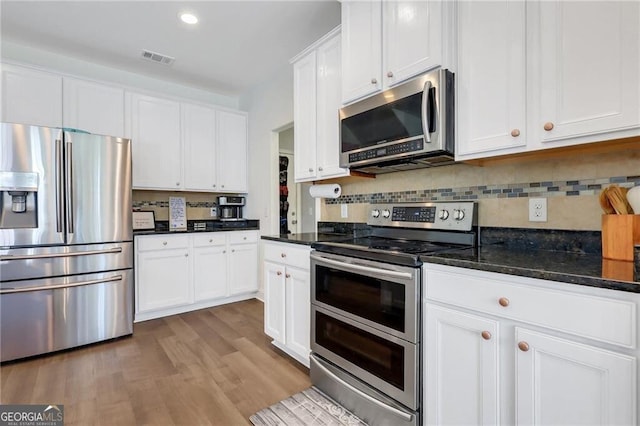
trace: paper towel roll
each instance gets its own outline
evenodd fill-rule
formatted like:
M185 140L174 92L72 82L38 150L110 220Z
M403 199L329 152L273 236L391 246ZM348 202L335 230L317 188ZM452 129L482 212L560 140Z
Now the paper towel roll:
M341 194L341 186L338 184L321 184L319 185L312 185L309 190L311 197L316 198L338 198Z

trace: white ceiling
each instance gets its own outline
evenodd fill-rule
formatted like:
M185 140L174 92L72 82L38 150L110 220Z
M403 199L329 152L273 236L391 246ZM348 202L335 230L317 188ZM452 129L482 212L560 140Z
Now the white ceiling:
M288 62L292 57L340 23L340 4L334 0L306 1L149 1L13 1L1 0L0 5L0 34L4 40L50 51L60 54L156 78L232 96L238 96L254 85L264 82ZM143 49L174 57L175 61L170 67L141 59ZM177 16L183 11L191 11L199 17L199 23L193 26L182 23Z

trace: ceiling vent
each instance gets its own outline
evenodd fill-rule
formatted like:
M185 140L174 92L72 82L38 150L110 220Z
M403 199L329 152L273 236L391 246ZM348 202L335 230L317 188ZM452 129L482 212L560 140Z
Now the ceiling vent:
M160 63L166 65L172 65L175 60L175 58L147 50L142 50L142 58L153 62Z

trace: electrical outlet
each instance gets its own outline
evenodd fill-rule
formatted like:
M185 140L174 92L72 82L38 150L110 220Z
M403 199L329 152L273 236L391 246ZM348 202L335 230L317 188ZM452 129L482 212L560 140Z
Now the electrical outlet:
M216 217L217 215L217 208L215 207L211 208L210 209L210 217Z
M341 218L348 218L348 205L346 204L341 204Z
M529 210L528 208L529 215L529 221L534 222L547 222L547 198L529 198Z

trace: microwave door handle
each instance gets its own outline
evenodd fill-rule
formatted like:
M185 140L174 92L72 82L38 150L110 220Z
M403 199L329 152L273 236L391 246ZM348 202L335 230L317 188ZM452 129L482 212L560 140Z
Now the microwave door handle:
M429 105L429 96L432 85L431 81L426 81L424 87L421 106L423 132L426 142L429 143L431 142L430 134L429 131L431 126L429 122L429 113L428 109Z

